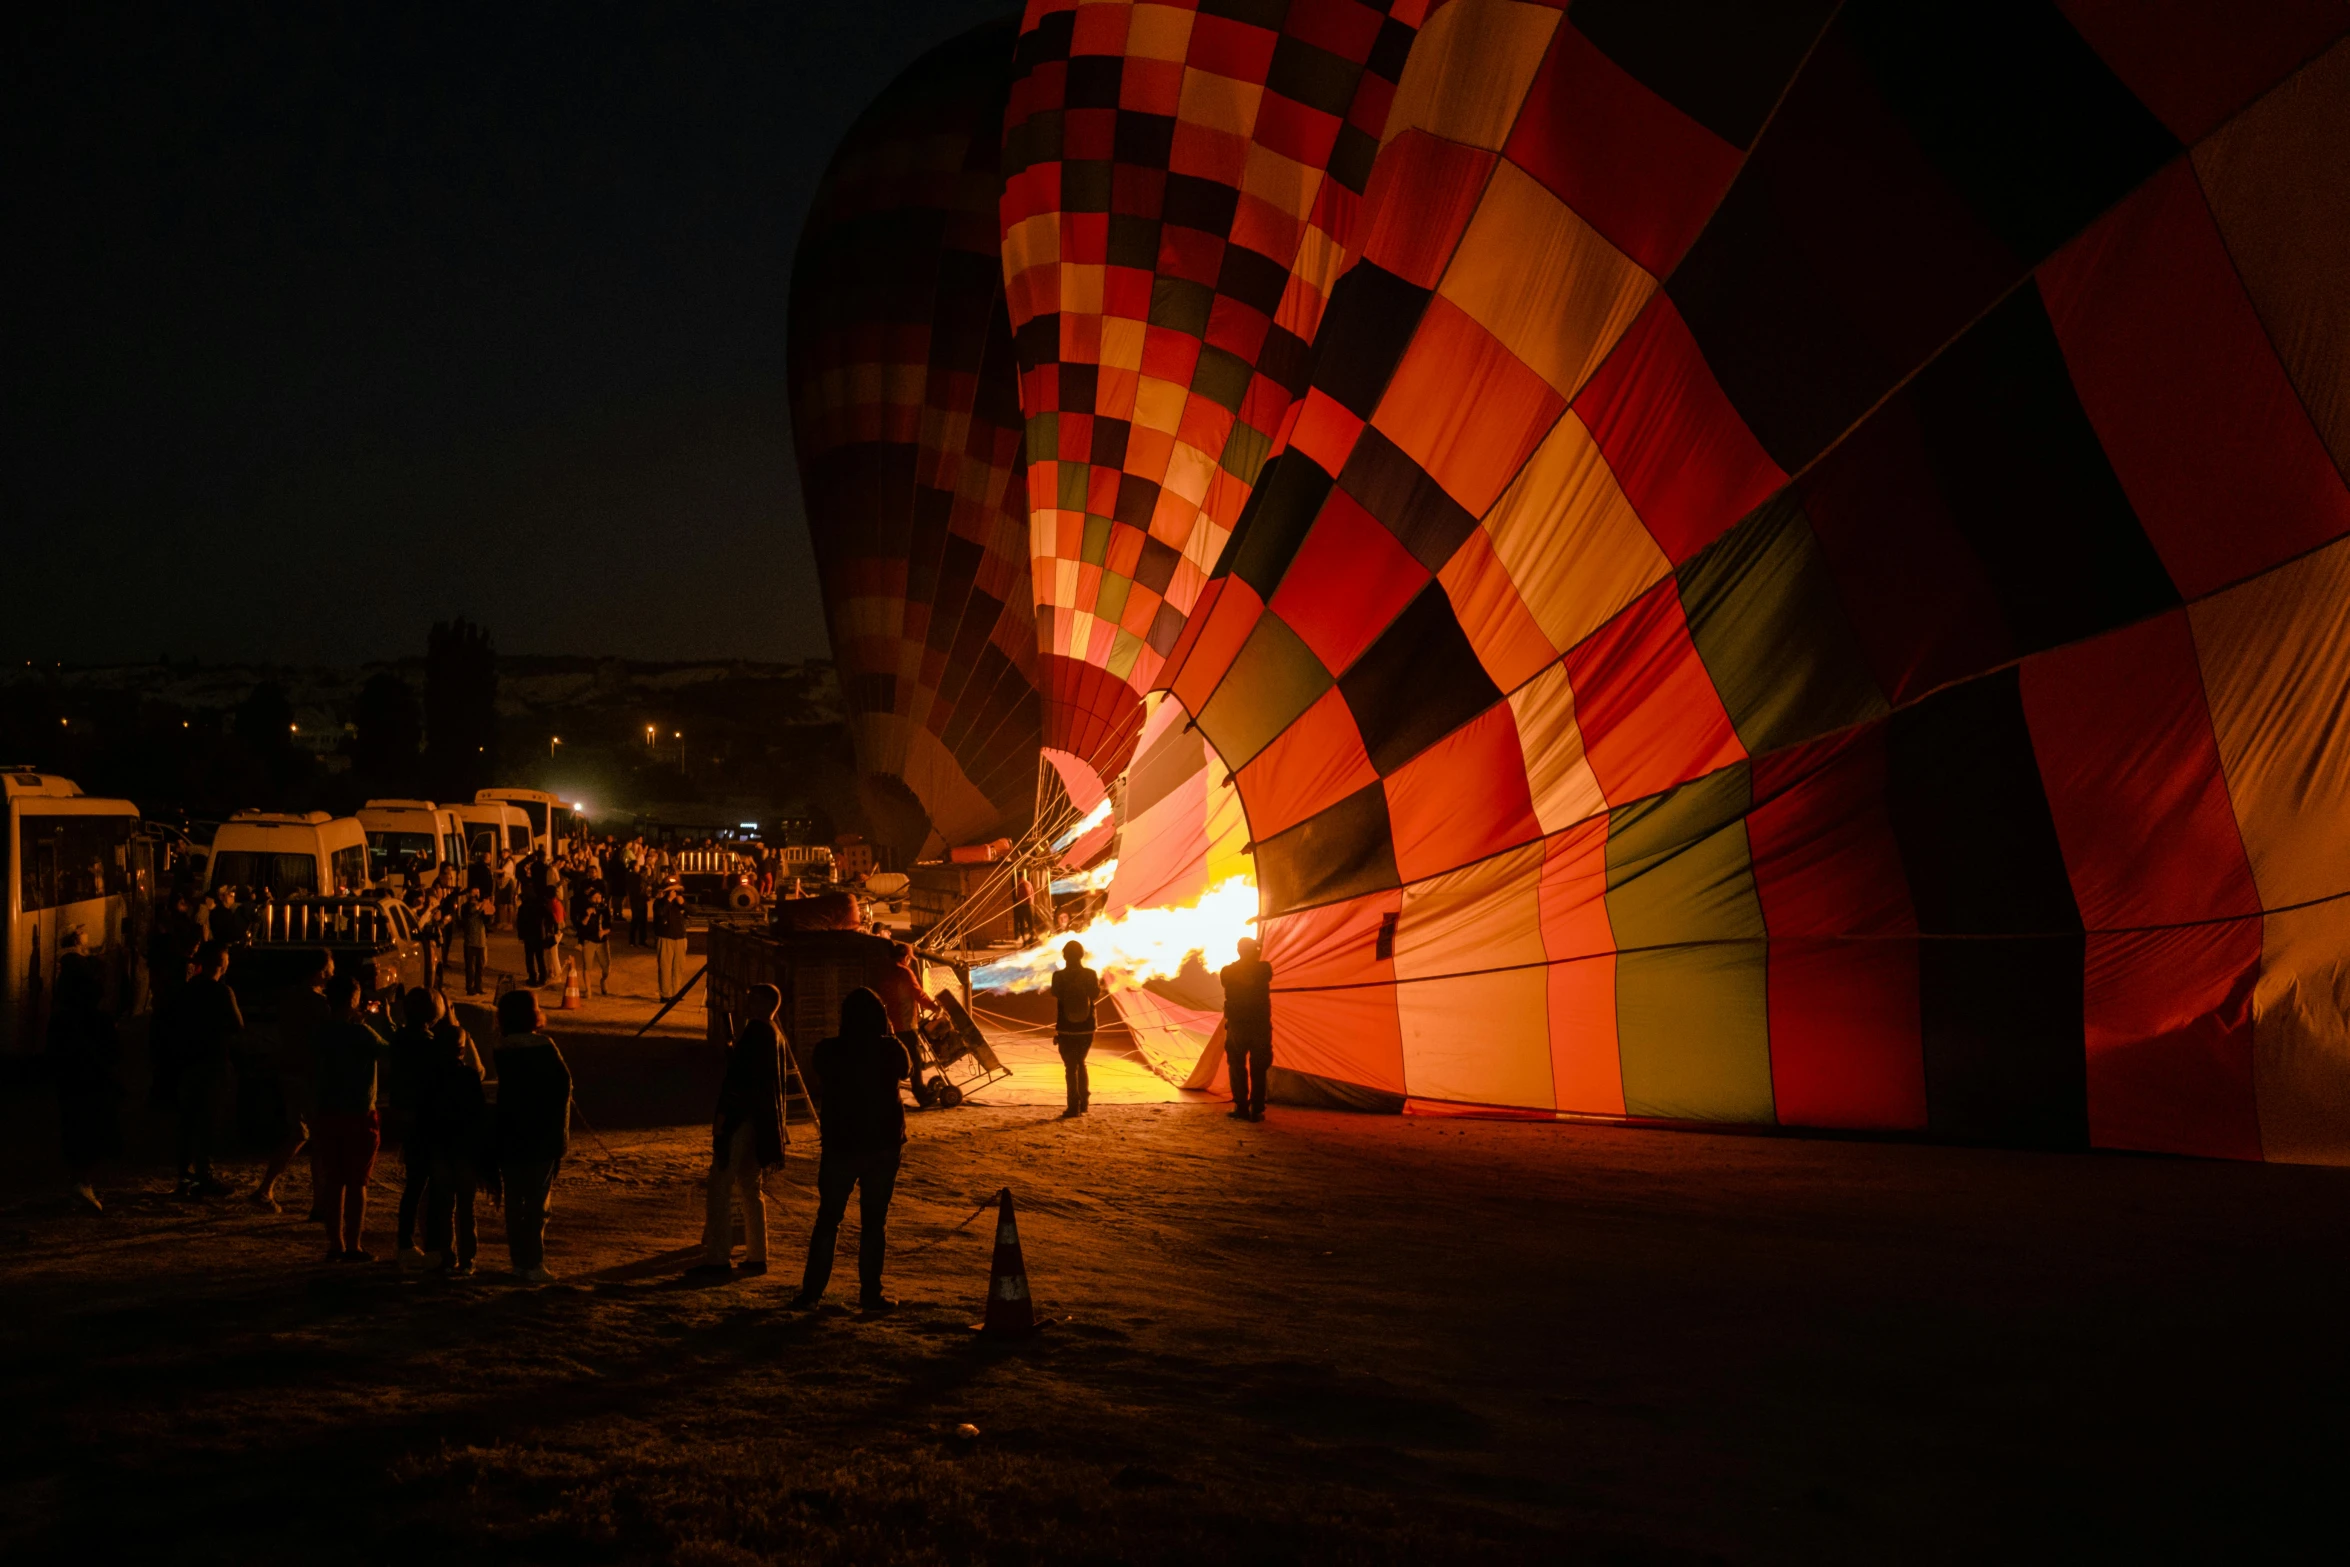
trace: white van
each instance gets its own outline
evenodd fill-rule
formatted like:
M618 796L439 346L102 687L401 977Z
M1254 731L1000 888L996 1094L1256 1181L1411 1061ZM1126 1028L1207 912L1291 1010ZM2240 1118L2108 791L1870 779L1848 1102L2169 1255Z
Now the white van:
M334 818L317 811L300 814L243 810L220 825L212 841L207 872L207 887L235 886L256 894L266 888L279 902L291 896L365 891L371 880L366 832L356 818Z
M476 805L502 803L515 807L524 813L531 826L531 844L551 857L583 834L584 824L574 808L547 791L521 788L492 788L476 791ZM515 852L519 854L527 851L518 847Z
M132 991L126 982L134 955L123 937L132 898L152 890L138 886L141 873L134 851L141 820L132 801L86 797L70 779L13 768L0 771L0 950L0 1051L40 1049L60 955L75 954L99 961L116 1000L127 1011Z
M465 841L465 856L468 861L477 854L492 858L492 852L502 849L519 857L528 853L535 839L530 820L520 807L503 801L489 801L454 807Z
M384 799L367 801L358 814L369 847L371 874L376 882L399 887L411 879L429 884L444 865L461 876L466 862L464 839L456 813L427 800Z

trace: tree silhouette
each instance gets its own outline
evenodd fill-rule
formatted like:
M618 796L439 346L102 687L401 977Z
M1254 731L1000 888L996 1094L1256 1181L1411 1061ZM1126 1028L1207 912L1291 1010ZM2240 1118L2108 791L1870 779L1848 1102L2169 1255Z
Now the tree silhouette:
M401 795L417 787L423 731L423 713L414 689L398 675L385 670L370 677L358 693L351 716L356 732L349 747L355 781L368 794Z
M449 622L435 622L429 634L424 702L426 772L437 800L465 803L494 779L498 758L497 674L495 648L487 630L462 617Z

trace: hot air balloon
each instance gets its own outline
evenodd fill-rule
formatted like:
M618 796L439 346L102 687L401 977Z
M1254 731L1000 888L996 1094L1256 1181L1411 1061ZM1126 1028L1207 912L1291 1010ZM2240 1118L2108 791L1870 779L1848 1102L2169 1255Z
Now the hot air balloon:
M1159 677L1233 776L1248 820L1275 978L1276 1059L1293 1077L1410 1110L1913 1130L1963 1139L2350 1162L2350 389L2350 51L2339 6L1863 3L1746 7L1453 0L1418 27L1286 425Z
M976 30L926 55L890 85L858 121L833 159L808 220L791 279L790 368L794 431L823 596L858 756L878 818L913 817L902 850L987 839L1027 824L1041 739L1016 372L997 259L998 146L1014 33L1009 20Z
M1406 13L1348 0L1261 4L1076 4L1074 0L1031 0L1021 30L1004 142L1003 272L1020 353L1045 744L1104 784L1124 769L1144 720L1142 702L1175 644L1291 406L1412 29Z

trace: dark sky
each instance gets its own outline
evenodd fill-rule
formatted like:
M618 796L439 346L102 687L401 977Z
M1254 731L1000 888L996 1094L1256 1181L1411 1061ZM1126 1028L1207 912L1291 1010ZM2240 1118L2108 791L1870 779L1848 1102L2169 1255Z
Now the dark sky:
M861 107L917 53L1006 8L1002 0L774 0L752 5L498 3L455 6L25 6L0 25L0 110L6 133L5 478L0 657L106 661L173 656L335 664L422 651L428 621L460 611L487 623L505 651L787 658L826 651L789 439L784 347L789 262L803 215L832 148Z

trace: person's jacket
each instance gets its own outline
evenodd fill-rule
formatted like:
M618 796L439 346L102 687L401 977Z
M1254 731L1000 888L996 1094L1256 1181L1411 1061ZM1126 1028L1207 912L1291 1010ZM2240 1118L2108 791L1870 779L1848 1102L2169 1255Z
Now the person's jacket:
M762 1168L772 1169L782 1165L788 1136L784 1123L780 1074L780 1036L773 1022L761 1018L748 1023L729 1051L714 1124L714 1158L723 1162L737 1132L747 1125L751 1131L754 1156Z
M461 1032L445 1024L435 1035L435 1055L424 1064L417 1087L416 1117L410 1135L412 1148L429 1155L451 1155L478 1160L485 1152L491 1122L482 1080Z
M558 1159L566 1152L573 1081L566 1062L552 1040L541 1033L510 1036L495 1052L498 1089L495 1118L497 1156L502 1160L537 1161Z
M405 1023L393 1034L390 1053L383 1072L382 1091L386 1109L398 1116L413 1117L417 1108L423 1077L436 1051L435 1031L427 1026Z
M314 1036L312 1097L313 1107L321 1113L364 1115L376 1110L379 1066L394 1046L366 1022L356 1018L336 1018L323 1025Z
M52 1079L60 1099L113 1099L122 1093L112 1074L121 1054L114 1020L97 1006L67 1006L55 1007L47 1023L46 1045Z
M1052 975L1051 989L1056 1001L1056 1033L1063 1036L1090 1036L1096 1031L1095 1006L1102 992L1096 972L1080 963L1055 970Z
M176 1009L174 1050L182 1068L222 1067L228 1063L230 1042L243 1031L244 1023L235 995L226 982L201 975L185 984Z
M661 939L686 939L688 932L688 915L686 906L681 899L664 898L656 902L653 913L653 920L656 936Z
M910 1063L903 1044L890 1034L838 1036L817 1043L811 1064L821 1095L823 1156L854 1156L896 1149L905 1142L905 1117L898 1084L910 1076Z
M1261 959L1238 959L1218 971L1225 998L1224 1013L1229 1037L1254 1040L1269 1038L1271 1027L1270 993L1271 965Z

